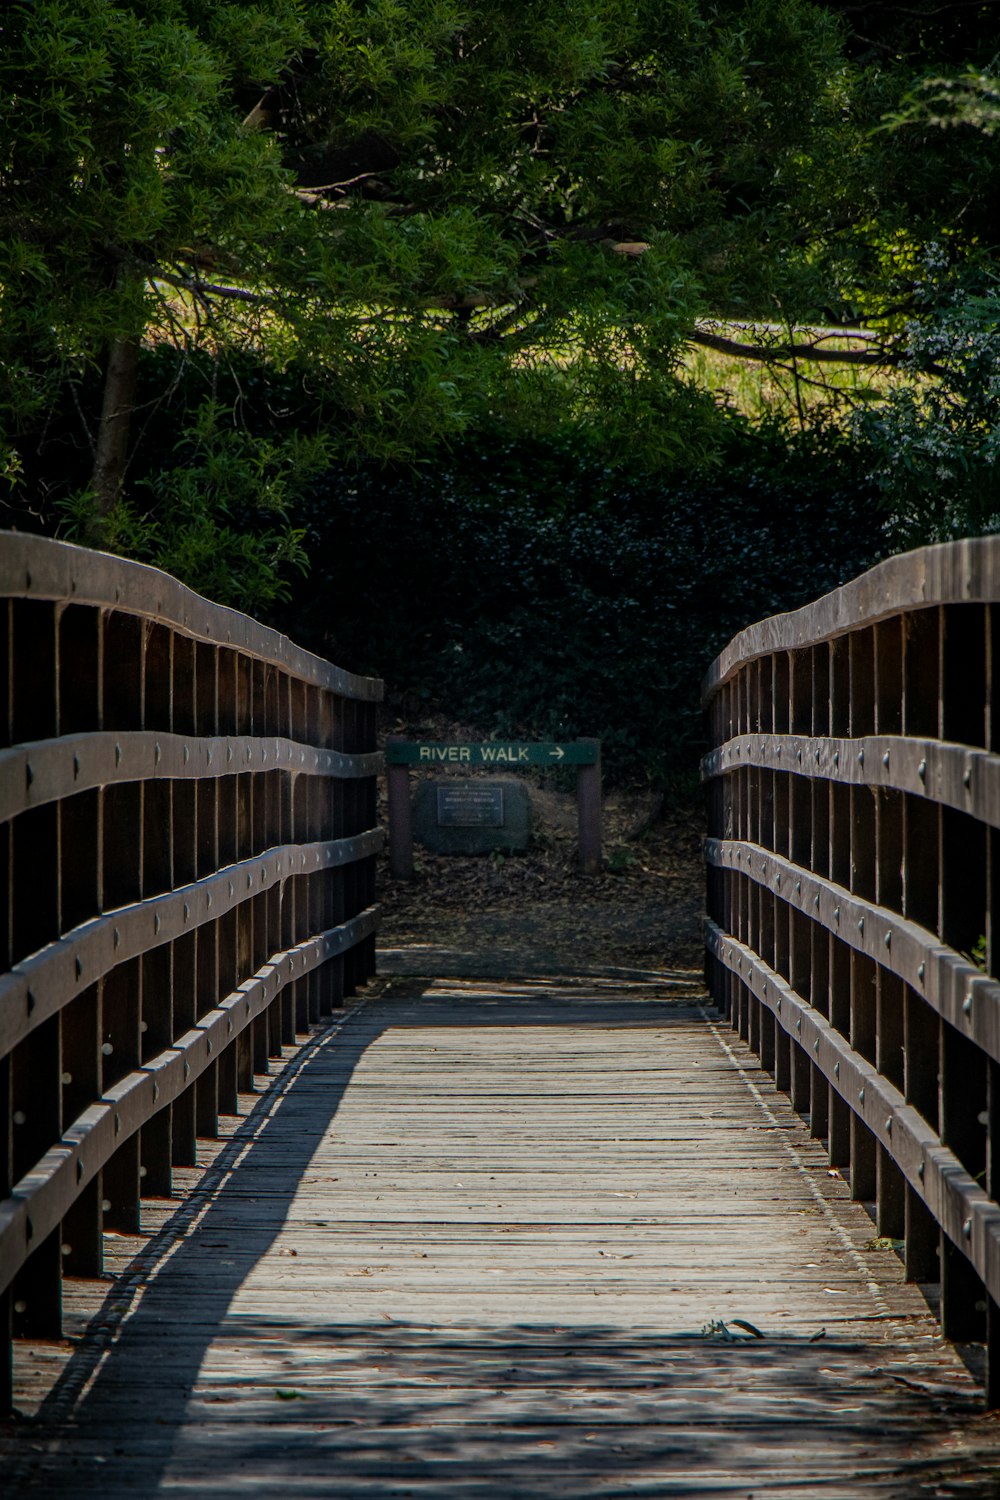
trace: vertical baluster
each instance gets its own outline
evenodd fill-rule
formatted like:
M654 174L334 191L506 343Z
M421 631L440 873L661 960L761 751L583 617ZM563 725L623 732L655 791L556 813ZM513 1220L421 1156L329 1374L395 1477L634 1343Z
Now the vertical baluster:
M829 1134L828 1139L828 1154L831 1167L840 1169L849 1168L851 1161L851 1127L852 1111L839 1090L832 1083L828 1092Z
M100 1026L101 1013L99 987L95 983L70 1002L62 1012L61 1047L62 1116L64 1128L72 1124L101 1094L102 1060ZM99 1276L103 1268L102 1215L100 1181L96 1177L84 1189L63 1221L63 1268L65 1274L77 1276Z
M100 984L102 1084L105 1095L141 1063L142 961L135 959L116 967ZM140 1219L139 1140L135 1135L121 1144L102 1170L102 1203L105 1227L124 1233L138 1232Z
M1000 1065L991 1057L987 1063L987 1126L985 1188L995 1205L1000 1199ZM985 1398L987 1409L992 1410L1000 1407L1000 1307L988 1287L983 1287L986 1304L986 1353Z
M822 1071L814 1062L810 1062L811 1073L810 1082L810 1133L813 1139L823 1141L827 1139L829 1134L829 1091L827 1079Z
M874 1202L877 1195L876 1141L862 1119L852 1108L850 1114L850 1185L852 1197L856 1200L866 1203Z
M888 1150L880 1142L877 1146L876 1175L876 1219L879 1235L895 1239L902 1239L905 1234L905 1179Z
M779 1091L788 1093L791 1085L791 1041L783 1026L778 1021L775 1028L775 1054L774 1077L775 1084Z
M59 1139L62 1131L60 1015L56 1015L36 1026L13 1051L11 1068L12 1140L10 1177L15 1185ZM12 1283L14 1336L58 1339L61 1332L61 1234L58 1228L41 1241L29 1230L29 1256Z

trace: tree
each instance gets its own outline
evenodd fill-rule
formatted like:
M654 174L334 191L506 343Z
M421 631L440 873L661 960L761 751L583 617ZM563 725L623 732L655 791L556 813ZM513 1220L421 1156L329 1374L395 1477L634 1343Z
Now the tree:
M919 292L924 246L944 242L952 264L975 267L992 253L998 166L985 134L965 121L946 131L911 106L925 79L988 69L1000 36L991 8L917 0L907 7L768 0L710 6L695 0L521 0L517 6L438 0L296 0L208 5L202 0L14 0L0 21L3 96L0 105L0 362L9 472L25 465L33 503L47 484L57 496L83 489L64 450L69 418L91 444L88 505L72 501L73 524L120 545L161 556L166 529L191 525L191 487L170 479L172 462L210 476L220 463L302 479L303 451L281 457L279 414L254 406L267 451L245 429L247 369L256 364L269 386L291 372L290 420L309 436L328 433L338 460L418 458L500 421L515 433L599 429L609 456L641 453L651 466L708 462L718 445L718 407L685 374L682 351L691 339L774 360L803 356L802 324L832 324L868 333L846 353L859 364L903 360L910 321L930 315ZM176 460L164 453L154 408L176 388L185 392L169 423L185 430ZM210 485L221 515L249 506L250 483ZM964 41L945 46L952 20Z
M258 6L203 6L195 0L152 0L129 6L94 0L16 0L0 20L0 281L3 317L0 410L14 439L32 420L48 416L61 389L75 392L88 373L101 368L104 394L92 438L92 484L101 513L112 509L123 481L140 345L173 335L182 346L197 338L206 303L201 293L185 301L171 296L171 288L199 285L208 267L235 271L241 283L281 295L271 276L270 245L294 232L295 210L273 140L242 128L232 104L239 87L265 85L279 75L303 35L294 0Z
M678 329L703 340L693 316L786 323L875 324L887 340L852 352L858 363L899 359L892 337L903 312L914 307L921 246L948 232L960 253L989 251L996 241L997 158L976 131L960 130L949 138L915 118L885 129L930 69L988 65L1000 46L1000 16L990 7L924 0L903 7L765 0L718 7L675 0L594 5L578 0L516 8L381 0L325 8L328 22L302 66L261 102L260 114L280 136L286 161L314 201L336 209L337 235L364 256L385 241L392 293L451 316L471 336L523 349L566 346L568 320L615 340L624 326L649 354L676 346ZM468 231L475 224L475 255L452 229ZM411 286L392 275L405 266Z

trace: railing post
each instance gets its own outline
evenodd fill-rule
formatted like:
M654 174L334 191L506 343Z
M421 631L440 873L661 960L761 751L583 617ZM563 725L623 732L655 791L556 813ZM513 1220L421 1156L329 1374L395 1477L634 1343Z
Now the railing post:
M11 1334L59 1335L61 1275L101 1275L102 1229L140 1230L143 1198L172 1193L174 1166L197 1164L198 1138L218 1135L220 1113L231 1114L269 1060L342 999L374 972L375 708L381 685L341 671L244 616L199 598L166 574L39 537L0 534L1 860L13 884L0 916L6 1042L0 1064L0 1217L5 1285L0 1286L0 1412L9 1408ZM9 1204L18 1181L29 1203Z
M577 774L578 841L580 868L585 875L594 875L600 873L602 857L602 796L601 751L600 740L580 738L580 742L595 747L595 758L592 764L578 766Z
M852 1196L873 1207L882 1236L903 1242L908 1277L942 1284L942 1322L949 1337L987 1341L986 1402L1000 1403L1000 1168L1000 1036L994 1024L1000 977L995 973L1000 835L995 789L1000 772L1000 697L994 681L1000 643L1000 540L981 538L896 557L802 610L747 627L717 659L706 678L705 705L715 741L708 761L711 975L716 993L730 996L730 1023L756 1047L817 1137L828 1136L830 1163L848 1174ZM822 1022L809 1049L787 1010L770 1024L752 997L776 976L793 990L794 1016Z
M388 764L386 768L388 811L388 839L390 868L392 876L396 879L407 881L412 880L414 871L412 816L409 767L404 764ZM389 736L386 743L404 743L404 736Z
M171 1138L172 1134L172 1106L168 1104L149 1120L142 1128L140 1134L140 1170L142 1177L142 1193L144 1197L154 1197L169 1198L172 1194Z

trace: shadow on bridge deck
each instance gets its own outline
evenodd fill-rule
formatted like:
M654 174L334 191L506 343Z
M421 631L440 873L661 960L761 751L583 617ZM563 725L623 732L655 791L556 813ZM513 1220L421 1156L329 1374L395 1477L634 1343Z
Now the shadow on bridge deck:
M898 1268L804 1126L738 1042L716 1030L692 975L667 980L397 981L304 1048L234 1133L192 1199L179 1208L116 1287L39 1414L7 1441L3 1494L346 1497L751 1496L920 1496L989 1493L1000 1468L993 1421L977 1416L977 1391Z

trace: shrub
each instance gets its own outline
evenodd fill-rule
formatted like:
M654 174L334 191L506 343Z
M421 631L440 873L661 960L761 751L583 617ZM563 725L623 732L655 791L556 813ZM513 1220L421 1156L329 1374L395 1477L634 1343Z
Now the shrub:
M824 436L790 445L774 430L736 436L724 463L711 473L673 480L606 464L564 442L511 444L495 439L417 471L373 470L325 475L299 517L312 563L308 587L281 620L286 629L346 666L384 675L392 691L496 731L546 737L601 736L612 776L645 776L659 785L695 763L701 744L699 679L733 632L763 615L797 606L854 575L880 554L879 517L858 495L846 453Z

